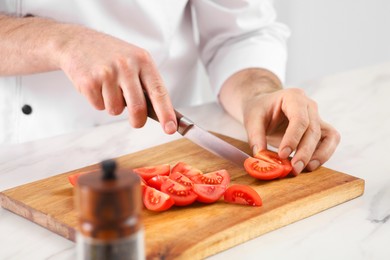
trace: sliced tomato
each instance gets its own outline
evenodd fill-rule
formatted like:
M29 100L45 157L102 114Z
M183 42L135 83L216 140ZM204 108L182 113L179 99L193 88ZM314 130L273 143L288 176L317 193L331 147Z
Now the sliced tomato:
M190 178L194 176L196 176L202 174L202 170L201 172L200 170L195 168L188 164L183 162L179 162L172 168L171 173L179 172L186 176L186 177Z
M151 178L147 181L147 185L156 189L161 190L161 186L165 180L169 178L170 177L166 176L157 175Z
M75 186L77 184L77 180L80 174L71 174L73 175L69 175L68 178L68 179L72 186Z
M79 172L68 176L68 179L72 186L75 186L77 183L77 181L80 175L88 173L88 171L81 171L83 172Z
M166 176L168 176L170 173L170 165L168 164L160 164L162 165L151 166L136 168L132 170L136 173L146 181L147 181L151 178L157 175Z
M142 194L144 194L147 186L147 184L141 177L140 179L140 183Z
M146 188L143 197L143 202L146 208L153 211L164 211L170 208L174 205L174 201L169 195L151 187L146 186Z
M256 158L250 157L246 159L244 163L244 167L248 174L255 178L263 180L271 180L277 178L283 174L285 170L283 166L272 162L267 162L263 160Z
M171 196L177 206L185 206L191 204L195 201L197 197L196 193L192 190L192 188L184 186L179 183L178 183L171 179L167 179L162 185L161 187L161 191Z
M201 174L191 177L191 179L194 183L205 184L218 184L227 186L230 182L230 175L225 169L221 169L223 170L220 170L203 174Z
M197 200L197 201L205 203L211 203L215 202L220 199L226 190L226 185L222 185L218 184L217 185L207 184L197 184L195 183L193 188L194 192L198 195Z
M169 178L183 185L184 186L189 187L193 187L194 182L183 174L177 171L178 172L172 172L169 176Z
M277 153L272 151L266 150L261 150L263 151L259 151L254 157L265 161L278 164L283 166L284 170L284 172L278 177L281 178L286 177L292 170L292 166L290 160L286 158L287 159L281 159Z
M227 188L227 189L224 194L224 200L229 203L241 204L246 205L257 206L261 206L262 204L262 200L259 194L252 188L250 186L244 185L235 184Z

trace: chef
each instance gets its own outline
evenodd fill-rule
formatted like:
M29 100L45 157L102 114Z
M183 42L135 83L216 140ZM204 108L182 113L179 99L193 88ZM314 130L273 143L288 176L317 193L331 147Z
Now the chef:
M283 89L286 58L286 39L290 33L285 26L276 22L272 0L121 0L103 1L87 0L83 1L39 0L2 0L0 7L0 143L18 143L51 136L127 118L132 127L139 128L145 124L147 112L143 91L148 94L157 114L163 130L168 134L174 133L177 127L173 106L193 105L201 103L207 95L207 89L202 88L199 61L203 64L208 76L213 94L225 110L244 124L254 153L267 147L267 143L279 148L279 155L284 159L295 151L292 161L294 173L299 174L303 169L314 170L330 158L339 142L339 134L333 127L320 119L315 102L307 97L301 89Z

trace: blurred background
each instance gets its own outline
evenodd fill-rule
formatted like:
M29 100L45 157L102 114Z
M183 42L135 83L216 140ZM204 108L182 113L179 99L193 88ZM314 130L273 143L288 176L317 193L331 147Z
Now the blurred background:
M289 55L287 69L286 85L294 85L299 86L300 83L344 71L390 61L390 0L339 0L335 1L323 0L273 0L278 14L278 20L288 25L292 32L288 43Z

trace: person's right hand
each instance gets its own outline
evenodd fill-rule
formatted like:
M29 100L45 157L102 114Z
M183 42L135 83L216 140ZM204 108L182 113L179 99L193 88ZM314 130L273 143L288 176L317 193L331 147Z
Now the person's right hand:
M114 37L75 25L62 25L61 32L62 37L59 45L60 53L58 65L65 73L79 92L84 95L92 106L99 110L105 110L112 115L120 115L127 106L130 124L137 129L145 124L147 117L147 109L144 94L144 90L149 96L157 116L165 132L172 135L177 129L177 123L173 107L161 76L149 53L145 50Z

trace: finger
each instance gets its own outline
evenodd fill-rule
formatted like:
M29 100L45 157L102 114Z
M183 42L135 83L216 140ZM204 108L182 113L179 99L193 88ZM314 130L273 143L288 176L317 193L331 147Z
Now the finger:
M167 134L172 134L176 132L177 128L177 122L173 106L169 97L167 89L166 89L162 79L159 74L156 68L152 62L151 62L142 67L140 74L140 77L143 88L145 89L150 99L156 114L158 118L160 123Z
M340 134L331 126L325 122L322 121L322 137L310 161L307 165L307 170L312 171L316 169L321 165L325 163L332 155L335 152L336 148L340 141Z
M267 148L266 131L267 122L263 113L257 114L253 114L253 116L250 112L247 117L244 118L244 124L247 132L248 140L249 144L252 149L253 155L255 155L258 151L263 150Z
M315 102L310 102L310 105L308 107L309 125L299 144L297 148L294 156L291 161L293 168L293 173L296 175L300 173L308 163L310 159L311 159L321 137L321 133L320 120Z
M286 103L285 108L282 104L283 111L287 118L289 122L279 147L279 156L282 158L287 158L292 152L292 151L296 150L307 129L309 126L310 121L308 112L308 108L302 107L302 102L297 99L293 98L282 103Z
M118 79L121 89L124 101L127 108L128 114L128 119L131 126L135 128L140 128L144 126L146 122L147 118L147 111L145 98L143 92L139 74L138 64L133 62L132 59L120 59L117 65L118 71Z
M104 100L104 104L107 111L110 115L120 115L125 107L125 104L122 91L116 82L111 81L103 84L102 91L102 95Z
M80 82L77 87L79 89L80 93L86 97L88 101L95 109L100 110L104 110L105 108L104 102L102 94L102 86L100 81L96 81L88 79Z
M129 121L132 126L136 128L139 128L144 126L146 122L147 118L147 111L145 98L142 90L142 86L140 81L138 75L129 77L124 82L123 80L121 84L123 95L123 97L125 100L129 117Z
M119 115L123 110L125 105L122 93L122 91L118 85L118 69L113 66L102 66L98 72L95 76L102 82L102 94L105 108L109 114L114 115Z

